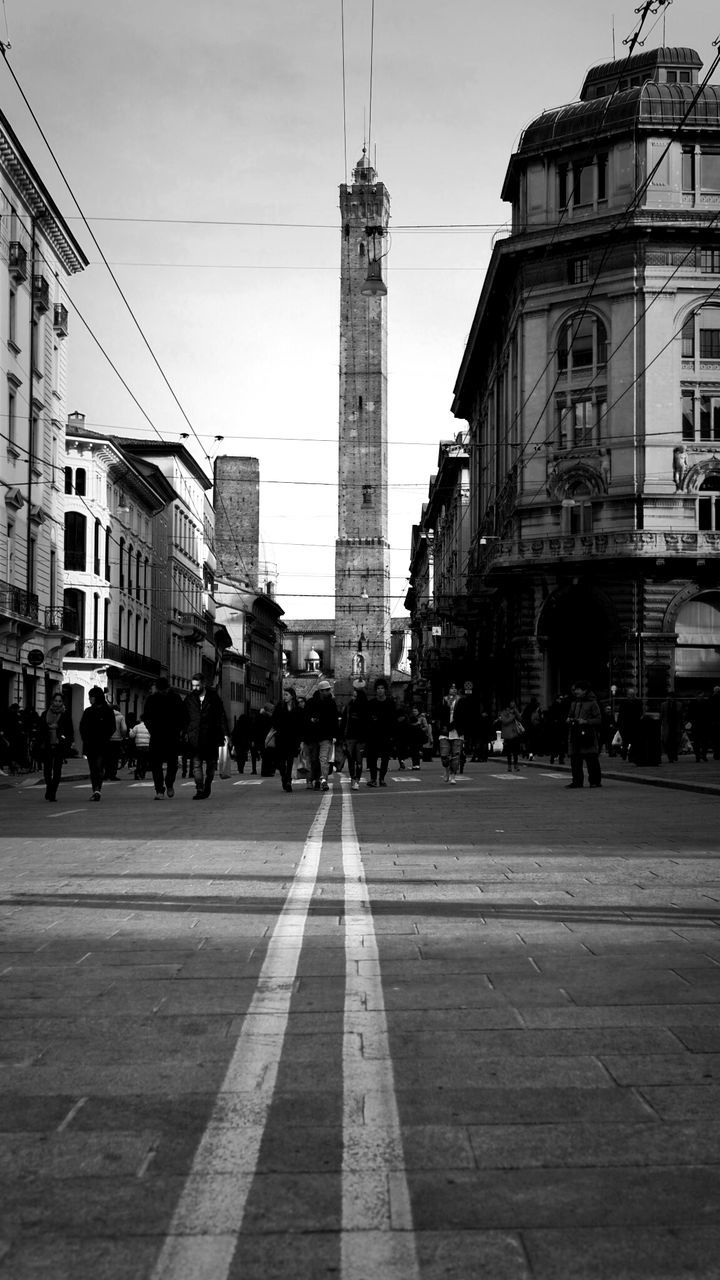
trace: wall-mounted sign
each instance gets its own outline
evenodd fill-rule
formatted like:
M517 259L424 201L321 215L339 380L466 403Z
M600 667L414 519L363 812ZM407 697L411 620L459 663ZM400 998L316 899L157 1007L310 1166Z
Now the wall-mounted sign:
M26 660L32 667L37 667L43 664L45 656L43 651L39 649L33 649L28 651Z
M437 625L433 625L431 631L432 635L439 637L442 635L442 627Z

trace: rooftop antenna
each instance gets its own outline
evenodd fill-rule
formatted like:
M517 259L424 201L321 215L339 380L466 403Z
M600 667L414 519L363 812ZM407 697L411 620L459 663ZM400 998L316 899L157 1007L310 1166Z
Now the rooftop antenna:
M612 33L612 48L613 62L616 58L615 27L615 16L614 14L611 15Z

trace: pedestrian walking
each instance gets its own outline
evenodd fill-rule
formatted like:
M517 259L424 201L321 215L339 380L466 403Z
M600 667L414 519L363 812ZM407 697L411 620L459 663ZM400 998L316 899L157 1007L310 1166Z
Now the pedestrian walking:
M444 782L454 784L461 769L465 736L471 732L471 715L472 703L470 697L460 694L457 687L453 682L444 698L438 712L439 743L441 763L444 772Z
M74 729L72 719L60 692L56 692L51 699L49 706L39 718L37 732L37 749L42 761L45 784L45 800L55 802L61 778L63 764L69 753L74 739Z
M519 709L513 699L500 712L495 726L500 730L503 743L503 752L507 761L507 771L519 773L519 754L525 733Z
M299 752L303 728L301 714L297 705L297 697L293 687L287 686L283 691L282 696L272 712L270 733L274 734L273 751L283 790L288 793L292 793L292 773L294 764Z
M84 710L80 720L79 729L83 747L83 753L88 761L91 785L91 800L100 802L105 766L110 741L116 730L116 718L112 707L107 701L102 687L96 686L89 690L89 706Z
M602 716L599 704L587 681L579 679L573 684L570 711L568 722L568 751L571 766L572 782L568 785L568 789L582 789L584 782L584 763L587 769L589 787L601 787L601 771L599 759L599 734L602 722Z
M162 799L165 794L171 800L174 796L174 785L178 770L178 760L188 723L186 707L180 695L171 688L166 677L158 677L144 707L144 720L150 735L149 756L148 760L152 775L156 799Z
M370 777L367 783L368 787L386 787L386 775L390 758L393 752L396 727L396 709L395 704L389 693L388 683L382 676L374 681L374 696L369 700L368 713L367 761Z
M310 764L310 782L315 790L327 791L329 787L328 777L331 752L339 733L339 714L329 681L323 679L319 683L315 691L306 704L302 726L302 737L308 752Z
M130 730L128 736L128 742L132 744L133 757L135 762L134 775L135 780L144 780L148 766L151 736L142 714Z
M235 720L230 739L238 773L243 774L249 753L251 754L252 773L256 774L256 755L253 738L252 718L246 713L241 713Z
M104 763L104 774L105 780L117 780L118 769L123 751L123 745L128 733L126 722L118 704L110 704L114 716L115 726L113 733L106 747Z
M341 715L340 732L348 765L351 786L351 790L358 790L363 770L363 760L365 755L369 724L369 714L366 681L359 678L354 681L351 696Z
M222 701L216 690L208 686L203 673L197 673L191 679L191 690L185 699L187 723L187 741L191 762L192 774L196 788L193 800L203 800L210 797L213 779L217 770L219 746L226 741L228 730L227 718Z

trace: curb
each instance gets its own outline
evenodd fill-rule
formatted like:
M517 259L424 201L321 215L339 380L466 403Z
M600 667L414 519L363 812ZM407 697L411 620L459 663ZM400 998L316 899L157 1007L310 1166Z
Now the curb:
M720 784L709 784L659 776L654 776L643 773L634 774L612 770L604 767L601 760L601 766L603 779L630 783L703 794L720 796ZM526 761L523 765L530 768L550 768L570 774L569 766L556 764L550 765L541 760Z

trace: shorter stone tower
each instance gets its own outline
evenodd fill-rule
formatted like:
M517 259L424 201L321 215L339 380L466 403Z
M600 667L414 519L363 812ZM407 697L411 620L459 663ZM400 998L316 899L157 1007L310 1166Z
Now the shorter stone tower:
M257 589L259 569L259 462L257 458L222 456L215 459L214 470L215 544L218 577L237 582L244 582Z

